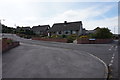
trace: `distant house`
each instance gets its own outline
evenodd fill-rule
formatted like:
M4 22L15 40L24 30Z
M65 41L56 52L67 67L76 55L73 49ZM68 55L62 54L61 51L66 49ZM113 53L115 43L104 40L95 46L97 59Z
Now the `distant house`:
M29 27L22 27L23 30L31 30L31 28Z
M96 30L86 30L85 34L92 34L96 32Z
M84 27L83 31L83 35L93 34L96 33L97 30L101 28L98 27L93 30L86 30Z
M48 33L51 35L72 35L70 34L82 35L82 21L73 22L69 22L65 21L64 23L57 23L53 24L52 28L49 29Z
M36 34L41 35L46 35L47 36L48 35L48 31L50 27L49 25L39 25L37 26L33 26L31 30Z
M30 30L32 29L28 26L29 27L17 27L16 31L17 29L17 31L24 30L22 31Z

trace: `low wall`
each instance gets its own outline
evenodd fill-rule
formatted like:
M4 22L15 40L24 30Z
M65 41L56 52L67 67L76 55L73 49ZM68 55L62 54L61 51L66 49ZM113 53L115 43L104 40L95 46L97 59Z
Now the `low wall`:
M13 48L19 45L19 42L15 41L12 42L8 44L7 41L7 40L11 40L12 39L3 38L2 41L2 52L4 52L8 51L8 50Z
M98 39L94 40L84 39L77 39L77 44L105 44L110 43L114 40L112 39Z
M67 39L62 39L50 38L32 38L32 40L36 40L47 41L58 42L62 42L67 43Z

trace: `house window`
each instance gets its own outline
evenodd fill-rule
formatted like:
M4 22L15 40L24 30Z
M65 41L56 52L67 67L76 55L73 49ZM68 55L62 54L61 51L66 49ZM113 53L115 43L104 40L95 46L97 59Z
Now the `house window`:
M63 32L66 34L69 34L71 32L68 30Z
M66 24L63 25L66 26Z
M72 30L71 29L70 34L72 34Z
M59 34L61 34L61 31L59 31Z
M68 34L68 31L66 31L65 34Z
M72 31L72 34L76 34L76 31Z

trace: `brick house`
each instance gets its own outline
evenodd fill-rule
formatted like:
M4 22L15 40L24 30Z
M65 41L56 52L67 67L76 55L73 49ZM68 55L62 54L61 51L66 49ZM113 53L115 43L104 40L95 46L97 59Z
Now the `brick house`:
M82 21L72 22L63 21L65 22L63 23L57 23L53 24L52 28L50 28L48 32L50 36L51 35L72 35L70 34L82 35L83 31L82 33L83 28L82 30L83 26L82 28Z
M48 31L50 27L49 25L39 25L37 26L33 26L31 30L36 34L41 35L47 36L48 35Z

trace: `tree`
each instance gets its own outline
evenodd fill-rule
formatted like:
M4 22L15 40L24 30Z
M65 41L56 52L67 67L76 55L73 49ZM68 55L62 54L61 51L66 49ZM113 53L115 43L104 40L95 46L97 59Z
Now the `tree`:
M98 29L97 29L95 34L95 38L103 39L107 39L112 38L113 35L108 28L100 28Z
M2 27L2 33L15 33L13 32L17 29L10 27L8 27L3 24Z

